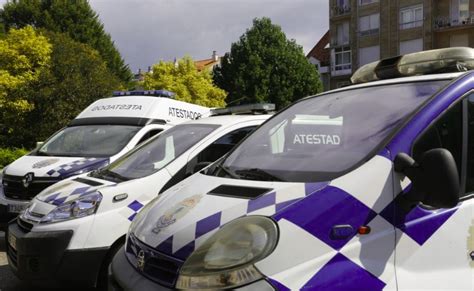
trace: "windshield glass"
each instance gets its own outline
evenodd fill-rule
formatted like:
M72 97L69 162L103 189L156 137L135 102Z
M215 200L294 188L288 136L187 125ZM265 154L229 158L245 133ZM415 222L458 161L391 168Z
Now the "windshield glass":
M123 157L112 163L101 172L101 177L109 176L124 180L134 179L144 177L157 172L183 153L192 146L216 129L220 125L204 124L181 124L173 127L147 142L144 145L129 153Z
M51 138L35 153L38 155L65 156L84 157L109 157L121 151L138 131L141 127L136 126L116 125L84 125L80 126L66 127Z
M438 81L407 83L369 87L333 93L312 98L296 103L260 127L239 146L212 172L218 175L242 179L302 182L328 181L337 177L366 158L407 116L413 112L425 101L449 81Z

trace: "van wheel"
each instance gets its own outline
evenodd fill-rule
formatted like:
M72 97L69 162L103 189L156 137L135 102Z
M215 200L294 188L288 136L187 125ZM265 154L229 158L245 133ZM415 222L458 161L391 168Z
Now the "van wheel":
M107 254L103 262L98 276L97 283L97 289L103 291L101 290L106 291L108 288L108 269L115 255L120 249L124 244L124 240L119 240L113 245Z

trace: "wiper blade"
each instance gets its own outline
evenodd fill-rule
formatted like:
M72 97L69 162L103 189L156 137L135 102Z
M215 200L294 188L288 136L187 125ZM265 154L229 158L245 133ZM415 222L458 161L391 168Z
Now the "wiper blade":
M51 156L51 154L41 151L37 151L36 154L36 155L41 156Z
M120 181L126 181L130 180L130 179L114 172L106 169L102 170L101 170L98 174L102 176L103 177L110 177Z
M253 168L249 169L244 169L235 171L237 174L244 178L248 178L254 180L275 181L283 181L282 179L263 170L258 168Z
M220 162L219 164L218 162L217 167L224 172L229 176L236 179L240 179L240 176L235 173L227 167L223 166Z

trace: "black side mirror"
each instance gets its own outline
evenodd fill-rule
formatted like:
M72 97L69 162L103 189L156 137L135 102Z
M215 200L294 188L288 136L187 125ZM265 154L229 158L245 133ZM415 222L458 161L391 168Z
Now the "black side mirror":
M395 157L394 166L395 171L406 175L412 182L412 190L405 197L414 202L422 202L423 204L437 208L451 208L457 205L459 199L460 187L459 177L456 163L451 153L447 150L442 148L428 150L420 157L419 161L415 161L411 157L404 153L400 153Z

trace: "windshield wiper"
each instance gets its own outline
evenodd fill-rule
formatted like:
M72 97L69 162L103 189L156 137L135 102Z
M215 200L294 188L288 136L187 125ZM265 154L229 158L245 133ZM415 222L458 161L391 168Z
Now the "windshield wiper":
M236 179L240 179L240 176L235 173L227 167L223 166L221 163L217 163L217 167L224 172L229 176Z
M246 178L254 180L275 181L283 181L282 179L267 172L261 169L257 168L253 168L249 169L245 169L234 171L242 178Z
M37 151L36 154L38 156L51 156L51 154L41 151Z
M121 182L130 180L130 179L114 172L106 169L102 169L104 170L99 171L98 176L105 177L110 177L116 180L122 181Z

